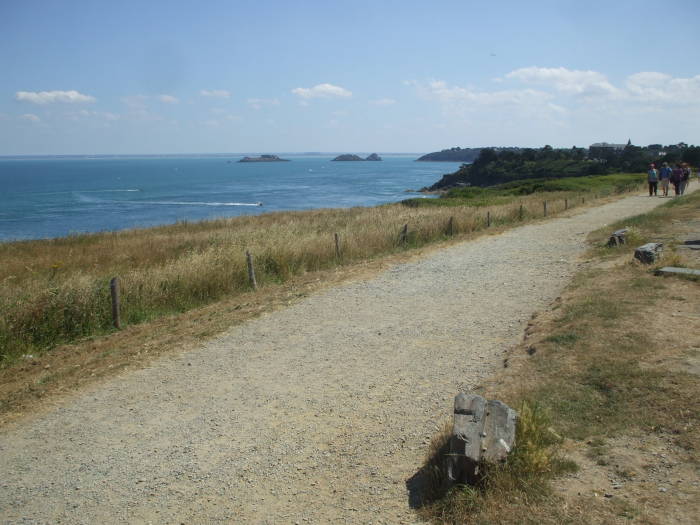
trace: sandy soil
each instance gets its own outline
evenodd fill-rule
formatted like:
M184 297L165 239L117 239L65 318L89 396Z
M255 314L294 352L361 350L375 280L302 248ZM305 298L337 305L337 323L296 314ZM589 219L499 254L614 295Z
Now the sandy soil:
M5 523L415 523L407 481L420 467L430 436L451 415L452 397L459 391L471 388L499 367L508 348L517 343L530 316L553 302L579 264L586 234L615 220L651 209L664 200L634 195L606 205L457 245L414 262L395 266L378 277L333 288L230 330L197 350L159 360L146 369L130 372L95 386L50 411L0 431L0 522Z

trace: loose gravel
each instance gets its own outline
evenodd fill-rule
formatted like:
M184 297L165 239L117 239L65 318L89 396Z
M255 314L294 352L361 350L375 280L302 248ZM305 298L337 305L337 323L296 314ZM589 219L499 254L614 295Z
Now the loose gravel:
M609 204L456 245L411 263L397 265L374 279L339 286L230 330L197 350L159 360L148 368L127 373L86 391L50 411L0 432L0 519L1 523L415 523L407 482L420 468L430 437L450 417L453 395L476 385L501 365L504 352L519 340L530 315L549 306L578 268L586 234L615 220L653 208L664 200L635 195Z

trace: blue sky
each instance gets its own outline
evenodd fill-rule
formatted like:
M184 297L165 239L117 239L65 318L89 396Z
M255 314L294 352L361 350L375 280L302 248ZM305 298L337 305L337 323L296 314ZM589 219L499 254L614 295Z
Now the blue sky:
M648 143L700 142L700 4L697 0L633 1L357 1L107 1L1 0L0 5L0 154L162 153L340 151L427 152L454 146L585 146L597 141Z

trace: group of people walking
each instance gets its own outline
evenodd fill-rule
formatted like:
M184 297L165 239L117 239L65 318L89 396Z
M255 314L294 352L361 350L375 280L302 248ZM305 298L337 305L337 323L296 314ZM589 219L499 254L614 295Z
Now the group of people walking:
M686 163L676 163L672 169L665 161L659 171L654 164L650 164L648 174L649 196L657 196L659 181L661 184L661 189L664 197L668 196L669 186L673 185L675 196L683 195L689 183L692 173L690 166Z

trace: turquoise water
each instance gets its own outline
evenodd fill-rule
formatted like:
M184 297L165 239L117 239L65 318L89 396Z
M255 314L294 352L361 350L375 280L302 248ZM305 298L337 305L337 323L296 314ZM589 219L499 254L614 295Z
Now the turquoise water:
M435 182L444 174L455 171L460 163L439 163L413 162L418 156L390 156L379 162L331 162L331 156L286 156L291 162L269 163L237 163L240 157L64 158L0 159L0 240L31 239L63 236L76 233L105 231L248 214L331 207L369 206L402 200L416 195L407 194L406 189L417 189Z

